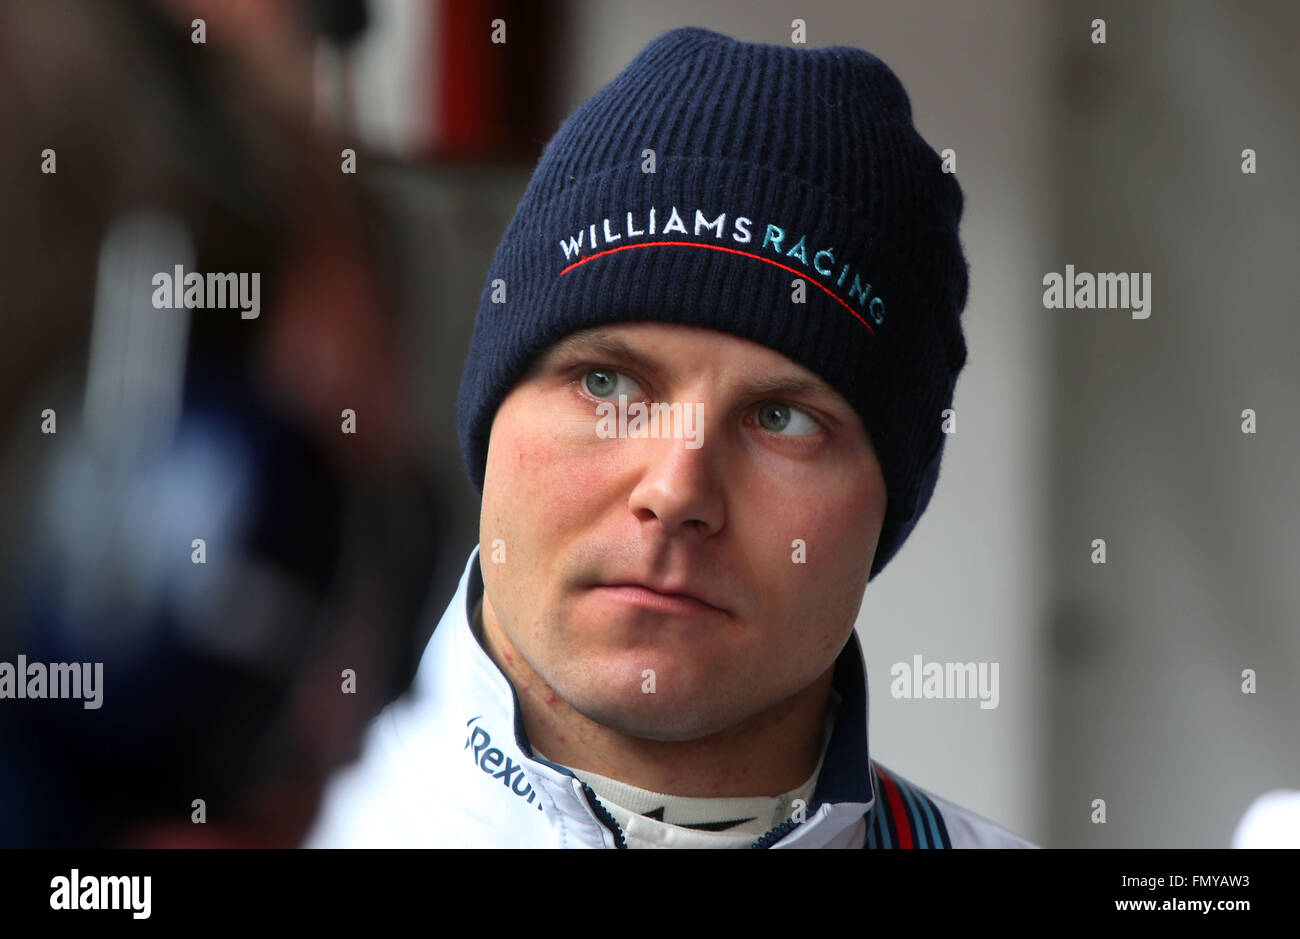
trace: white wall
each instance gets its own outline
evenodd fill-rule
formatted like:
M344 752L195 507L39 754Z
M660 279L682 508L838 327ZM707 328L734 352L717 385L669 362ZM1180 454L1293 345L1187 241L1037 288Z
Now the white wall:
M1150 318L1100 310L1050 311L1059 378L1050 443L1057 467L1050 547L1054 572L1053 637L1049 810L1054 841L1083 846L1224 847L1249 801L1271 788L1300 788L1300 499L1296 498L1300 445L1293 416L1300 405L1300 321L1294 274L1300 247L1300 185L1296 171L1300 140L1296 37L1300 35L1300 5L1269 3L1102 2L1087 11L1107 20L1107 45L1094 47L1075 23L1062 43L1062 85L1073 108L1056 111L1062 230L1046 270L1135 271L1152 273ZM1107 565L1091 564L1087 544L1096 537L1107 541ZM1092 799L1106 799L1107 824L1093 825L1087 816ZM1256 435L1243 435L1241 412L1250 407L1259 415ZM1242 149L1257 150L1257 174L1241 173ZM1256 670L1257 691L1242 694L1244 669Z

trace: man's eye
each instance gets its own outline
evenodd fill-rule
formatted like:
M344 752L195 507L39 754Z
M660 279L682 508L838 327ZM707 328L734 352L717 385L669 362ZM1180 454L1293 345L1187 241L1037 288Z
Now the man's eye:
M781 402L770 402L760 406L757 411L757 419L760 426L771 432L791 436L813 436L821 430L821 425L804 411ZM622 373L613 369L598 367L584 372L582 383L585 391L597 399L617 401L621 393L633 399L638 388L635 382ZM628 387L619 392L619 378L627 379Z
M779 402L772 402L761 405L756 413L758 422L764 429L777 433L792 430L791 436L807 436L816 434L821 426L804 411Z
M605 398L612 395L612 400L617 400L619 396L617 389L619 377L626 377L621 373L611 369L603 368L595 368L587 371L583 378L583 386L588 393L597 398ZM630 389L624 389L622 393L632 398L637 385L629 380Z

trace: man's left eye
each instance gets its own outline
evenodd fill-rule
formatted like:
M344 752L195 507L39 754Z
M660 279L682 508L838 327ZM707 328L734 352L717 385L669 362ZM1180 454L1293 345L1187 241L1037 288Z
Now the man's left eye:
M760 406L757 412L759 425L772 432L780 433L792 427L795 431L790 436L809 436L817 433L820 428L818 424L804 411L779 402L772 402Z

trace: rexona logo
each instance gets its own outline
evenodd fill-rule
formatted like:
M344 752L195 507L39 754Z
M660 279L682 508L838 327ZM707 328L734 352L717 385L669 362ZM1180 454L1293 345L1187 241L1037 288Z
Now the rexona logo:
M540 799L525 775L521 764L516 763L500 749L491 746L492 736L481 727L473 726L482 716L477 716L466 722L471 729L465 745L465 750L472 747L474 763L491 778L499 780L515 795L526 800L530 804L535 803L539 811L543 810Z

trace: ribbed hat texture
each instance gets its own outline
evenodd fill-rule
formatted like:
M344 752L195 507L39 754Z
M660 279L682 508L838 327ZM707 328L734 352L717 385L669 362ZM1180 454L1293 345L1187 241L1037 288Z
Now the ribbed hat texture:
M959 318L967 299L968 271L958 233L963 206L962 189L913 126L909 98L895 74L875 56L851 46L808 49L741 42L704 29L684 27L653 40L616 78L570 115L546 147L494 257L479 306L459 392L458 433L470 481L481 495L490 430L498 405L539 353L566 334L598 324L634 321L678 323L717 329L772 348L820 376L856 409L869 435L886 481L888 507L871 572L873 579L895 554L931 499L946 438L940 427L967 353ZM806 303L792 302L792 280L804 279ZM505 283L506 302L493 302L493 281ZM646 149L654 151L655 172L642 172Z

